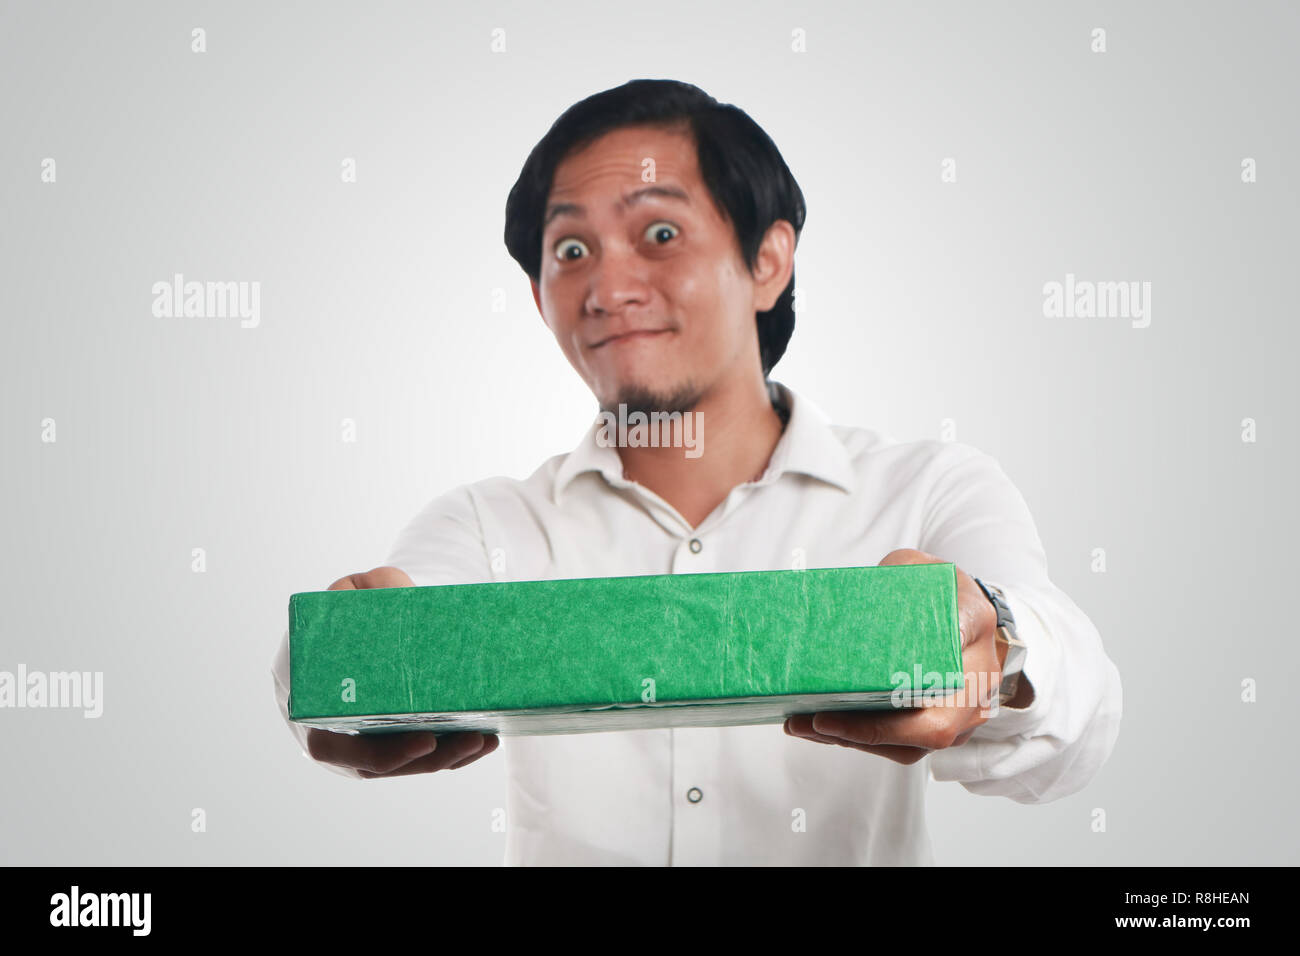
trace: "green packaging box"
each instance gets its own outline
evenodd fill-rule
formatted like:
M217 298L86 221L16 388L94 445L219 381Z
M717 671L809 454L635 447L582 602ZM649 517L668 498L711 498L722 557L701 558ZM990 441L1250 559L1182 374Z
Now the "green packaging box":
M962 687L955 565L939 564L595 578L298 593L289 601L290 718L300 723L349 733L421 730L537 734L782 722L788 714L915 705L936 672L953 688Z

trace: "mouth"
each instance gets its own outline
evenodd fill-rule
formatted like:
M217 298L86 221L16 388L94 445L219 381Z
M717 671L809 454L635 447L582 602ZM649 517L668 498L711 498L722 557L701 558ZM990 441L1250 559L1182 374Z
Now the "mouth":
M633 330L606 337L589 346L592 350L601 348L607 345L629 343L650 339L670 333L671 329L655 329L653 330Z

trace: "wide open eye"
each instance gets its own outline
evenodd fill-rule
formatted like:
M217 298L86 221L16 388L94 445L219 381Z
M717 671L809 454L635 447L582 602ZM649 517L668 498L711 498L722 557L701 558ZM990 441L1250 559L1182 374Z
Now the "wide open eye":
M676 226L671 223L664 221L657 221L650 226L646 231L647 237L657 244L662 245L678 235L680 231ZM667 238L660 241L661 235L665 230L670 233Z
M559 241L555 247L555 253L557 258L564 262L576 260L582 256L573 254L574 249L579 249L582 255L589 254L589 251L582 241L573 237L568 237Z

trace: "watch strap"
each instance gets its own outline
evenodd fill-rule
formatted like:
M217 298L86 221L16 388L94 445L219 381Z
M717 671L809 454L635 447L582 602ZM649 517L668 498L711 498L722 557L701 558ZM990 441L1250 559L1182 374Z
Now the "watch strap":
M1008 645L1007 653L1001 668L1001 680L999 690L999 700L1001 704L1006 704L1015 696L1019 685L1019 680L1027 650L1026 644L1019 640L1013 615L1002 590L995 585L987 584L978 578L973 578L995 609L997 617L995 639Z

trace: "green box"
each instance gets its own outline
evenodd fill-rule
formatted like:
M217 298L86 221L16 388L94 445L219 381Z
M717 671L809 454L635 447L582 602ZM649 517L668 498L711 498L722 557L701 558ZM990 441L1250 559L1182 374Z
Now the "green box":
M955 565L941 564L593 578L299 593L289 601L290 719L348 733L415 729L530 734L774 723L793 713L915 705L935 672L953 688L962 687Z

